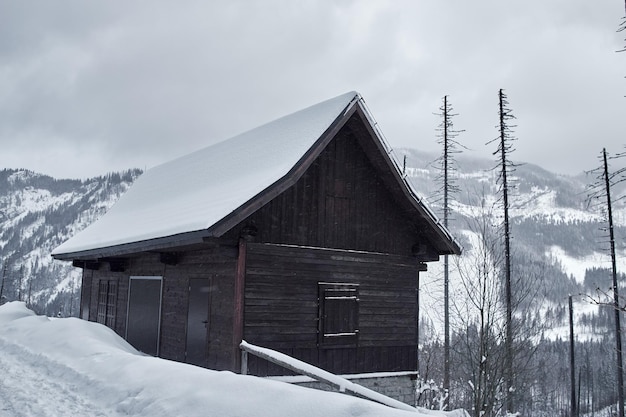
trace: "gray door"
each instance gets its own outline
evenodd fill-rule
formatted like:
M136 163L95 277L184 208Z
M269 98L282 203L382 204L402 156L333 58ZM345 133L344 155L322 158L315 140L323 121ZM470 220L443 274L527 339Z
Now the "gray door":
M127 341L137 349L147 354L157 356L160 330L161 302L162 281L161 277L154 277L130 277L128 309L126 336Z
M186 354L186 362L196 365L203 366L207 366L208 350L208 343L207 338L209 327L210 280L211 279L189 279L189 303L187 323Z

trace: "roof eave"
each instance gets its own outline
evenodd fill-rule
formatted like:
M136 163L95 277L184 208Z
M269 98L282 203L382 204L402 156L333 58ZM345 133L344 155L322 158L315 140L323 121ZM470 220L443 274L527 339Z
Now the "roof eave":
M204 243L208 235L206 230L195 231L151 239L96 248L79 251L50 254L54 259L63 261L84 260L95 260L109 257L126 256L142 252L155 251L159 251L179 246L183 246Z

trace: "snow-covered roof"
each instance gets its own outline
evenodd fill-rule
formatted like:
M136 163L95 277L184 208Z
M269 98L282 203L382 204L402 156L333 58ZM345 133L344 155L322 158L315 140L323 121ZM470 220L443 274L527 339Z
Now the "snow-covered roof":
M202 237L221 235L215 232L216 226L231 214L290 173L307 154L354 105L362 106L360 94L349 92L292 114L203 149L147 170L104 216L55 249L51 255L59 259L70 259L71 255L84 254L103 248L108 248L165 238L175 240L177 236L188 236L195 233ZM433 216L433 220L444 236L452 239L448 232L438 224ZM433 214L427 211L427 217Z

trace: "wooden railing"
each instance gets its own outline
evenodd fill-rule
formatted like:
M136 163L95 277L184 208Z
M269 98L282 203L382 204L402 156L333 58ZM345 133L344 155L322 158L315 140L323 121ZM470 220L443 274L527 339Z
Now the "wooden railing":
M241 373L246 375L248 370L248 353L278 365L296 373L307 376L321 382L323 382L335 387L341 392L349 392L360 396L394 408L410 411L417 412L417 409L409 405L352 382L346 379L277 351L253 345L243 340L240 345L242 352L241 369Z

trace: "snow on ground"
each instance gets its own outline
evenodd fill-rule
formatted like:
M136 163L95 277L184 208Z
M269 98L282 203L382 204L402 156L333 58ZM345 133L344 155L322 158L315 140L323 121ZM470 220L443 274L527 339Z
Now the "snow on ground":
M393 409L376 403L342 394L319 391L261 378L215 371L144 355L138 352L111 330L103 325L74 318L54 319L36 315L20 302L11 302L0 307L0 417L31 416L95 416L109 417L122 416L169 417L178 415L191 416L262 416L335 417L374 416L420 416L445 415L437 412L417 413Z
M580 342L585 341L601 341L605 335L597 329L586 326L581 323L581 316L588 315L597 314L599 306L596 305L583 298L577 296L573 298L573 312L575 327L575 339ZM555 324L550 326L543 332L542 336L549 340L570 340L569 317L569 310L560 325ZM547 308L554 308L556 305L549 303L544 303L540 309L542 317L545 317Z
M565 207L559 206L556 202L557 191L549 188L532 187L531 191L526 193L521 193L517 196L515 204L511 208L511 218L527 218L540 217L551 223L569 223L577 221L590 222L597 221L601 221L602 217L596 213L570 207Z

